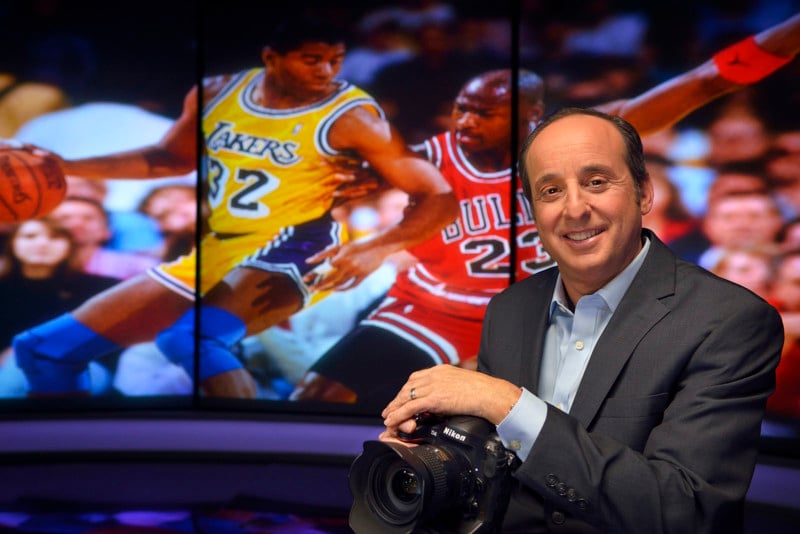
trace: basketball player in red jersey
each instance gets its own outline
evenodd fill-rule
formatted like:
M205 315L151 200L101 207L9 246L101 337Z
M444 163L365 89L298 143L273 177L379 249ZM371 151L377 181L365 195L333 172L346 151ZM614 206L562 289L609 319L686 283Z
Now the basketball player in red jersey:
M517 280L549 266L550 259L541 247L528 203L529 192L514 191L517 209L515 239L511 241L511 132L511 72L495 70L469 81L455 98L452 114L454 128L423 143L429 158L440 168L459 198L460 216L436 237L410 250L420 259L416 266L399 276L385 299L373 313L329 350L310 369L292 394L291 399L357 403L369 412L380 413L414 370L445 363L471 367L477 355L481 324L487 300L510 283L510 247L517 246L516 273ZM761 79L790 61L800 49L800 15L718 53L713 59L630 100L615 101L600 107L603 111L621 116L633 124L643 136L668 126L709 101ZM542 82L535 74L523 71L519 75L519 121L517 127L520 142L534 127L544 111Z
M456 202L449 186L435 167L413 153L383 116L382 110L368 94L344 81L335 80L345 54L344 37L318 20L302 18L285 22L274 34L262 55L263 67L205 81L202 91L203 117L198 117L199 88L193 89L186 97L182 114L157 145L118 154L62 162L65 174L99 179L137 177L150 178L188 173L195 168L198 121L203 121L211 227L200 246L201 266L199 319L193 306L196 261L193 253L102 293L70 313L19 334L13 342L18 364L27 377L30 395L49 396L85 393L88 389L87 365L91 360L133 343L154 340L168 358L194 374L195 342L199 340L198 375L203 392L211 396L250 398L256 395L255 383L230 348L248 333L260 331L282 321L329 290L356 285L388 256L431 237L456 217ZM364 161L384 180L414 199L401 222L367 242L345 242L343 230L330 214L343 174ZM324 261L325 272L313 272Z

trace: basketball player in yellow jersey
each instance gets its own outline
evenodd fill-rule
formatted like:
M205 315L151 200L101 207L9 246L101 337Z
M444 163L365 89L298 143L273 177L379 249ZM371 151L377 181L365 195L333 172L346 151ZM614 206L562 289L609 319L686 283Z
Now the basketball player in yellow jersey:
M239 234L262 231L265 221L272 228L292 226L318 218L329 212L339 182L326 179L339 170L349 172L360 162L330 147L326 133L340 115L353 107L360 106L377 116L383 115L373 98L347 82L339 82L330 96L321 101L296 109L273 109L260 104L254 100L260 84L264 83L265 69L257 68L237 74L205 108L203 118L207 155L209 199L212 212L208 223L214 232Z
M195 253L105 291L76 310L18 335L14 343L19 366L27 376L31 396L78 394L88 392L88 363L93 359L130 344L154 339L165 355L197 376L207 396L254 397L255 383L229 348L244 336L272 326L302 308L315 293L354 286L381 264L387 255L430 238L456 217L457 204L448 184L433 166L411 152L368 95L336 79L345 51L343 38L312 19L288 21L277 30L262 54L264 68L208 80L203 85L203 127L211 217L210 232L201 243L201 304L197 321L193 304ZM92 178L154 177L188 173L196 166L197 88L187 95L181 116L158 144L138 150L82 160L63 161L64 173ZM342 243L340 229L329 213L344 172L363 161L390 185L407 192L411 201L402 221L368 241ZM195 340L200 344L198 370L194 372ZM326 269L314 271L324 261Z

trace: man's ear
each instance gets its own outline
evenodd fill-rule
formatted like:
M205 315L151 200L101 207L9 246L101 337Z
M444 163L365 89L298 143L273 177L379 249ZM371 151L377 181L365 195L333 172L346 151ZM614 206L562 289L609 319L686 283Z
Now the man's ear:
M540 101L537 104L529 106L527 112L527 121L533 124L537 124L542 118L545 112L544 103Z
M268 67L271 66L274 60L275 52L270 47L266 46L262 48L261 54L261 58L264 65Z
M645 180L640 185L641 198L640 205L641 214L645 215L651 211L653 205L654 195L654 189L652 181L648 173Z

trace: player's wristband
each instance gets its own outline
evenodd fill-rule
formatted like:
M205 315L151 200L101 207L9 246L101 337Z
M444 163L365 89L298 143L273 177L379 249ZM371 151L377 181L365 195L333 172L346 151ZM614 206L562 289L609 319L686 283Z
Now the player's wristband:
M746 85L754 83L766 77L792 60L794 58L778 56L766 51L757 44L754 37L751 36L719 52L713 56L713 60L721 76L725 79L737 84Z

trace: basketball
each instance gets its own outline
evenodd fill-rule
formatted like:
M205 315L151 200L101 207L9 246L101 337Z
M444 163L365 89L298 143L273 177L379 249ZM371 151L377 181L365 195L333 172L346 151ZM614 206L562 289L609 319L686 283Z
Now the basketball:
M0 222L14 223L45 216L49 213L64 199L66 192L66 180L57 161L53 156L42 156L20 149L0 150Z

